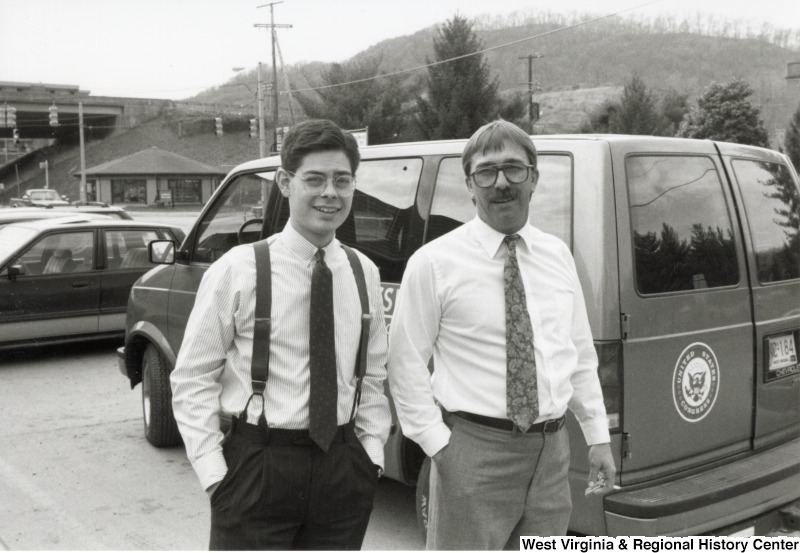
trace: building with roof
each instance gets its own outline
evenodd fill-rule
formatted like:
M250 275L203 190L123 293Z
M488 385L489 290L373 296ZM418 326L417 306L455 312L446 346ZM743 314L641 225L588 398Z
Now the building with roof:
M142 205L154 204L183 205L201 205L205 203L227 172L218 167L206 164L153 146L139 152L86 169L86 196L88 201L101 201L109 204ZM73 175L80 176L80 172Z

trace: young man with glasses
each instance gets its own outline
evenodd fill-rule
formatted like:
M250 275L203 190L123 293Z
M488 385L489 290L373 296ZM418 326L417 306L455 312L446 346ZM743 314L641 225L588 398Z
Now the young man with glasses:
M427 549L516 549L523 535L565 535L572 509L568 478L569 442L563 419L567 407L576 415L590 448L589 494L602 494L612 488L615 472L595 352L580 284L569 248L559 240L529 224L529 206L539 178L535 149L528 134L506 121L495 121L479 129L466 144L462 158L467 190L477 208L477 218L417 250L407 265L393 316L390 335L389 376L391 390L403 432L432 457ZM432 376L427 367L432 356L434 369Z
M360 157L355 139L328 120L310 120L292 127L283 142L276 182L289 204L290 217L283 231L263 241L234 248L211 266L203 277L171 380L175 417L194 468L211 501L211 549L360 549L366 531L391 420L384 388L387 342L378 269L368 258L338 243L334 234L350 213ZM224 435L219 421L231 418L230 428Z

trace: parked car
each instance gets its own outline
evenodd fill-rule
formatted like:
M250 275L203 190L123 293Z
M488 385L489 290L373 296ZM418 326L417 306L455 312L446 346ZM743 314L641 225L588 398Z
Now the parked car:
M15 208L15 212L39 213L44 212L56 213L63 215L83 214L88 213L106 215L114 218L130 220L134 218L128 211L121 207L117 206L110 206L106 203L93 203L83 204L73 203L68 205L41 207L31 207ZM6 210L0 210L1 212Z
M19 208L17 209L0 209L0 228L9 224L20 222L47 219L55 219L59 218L70 217L70 213L65 213L56 209L42 208ZM92 219L111 219L107 215L88 213L83 215L87 218Z
M132 283L154 266L148 260L147 246L151 241L159 239L183 240L184 234L181 229L167 225L76 215L57 218L13 223L0 228L0 349L29 345L78 341L124 335L126 302Z
M26 191L21 198L11 198L10 203L11 207L44 207L69 205L69 201L67 197L63 195L59 195L57 191L53 189L46 188L44 189L30 189Z
M588 474L587 449L575 419L567 417L572 449L570 475L574 509L569 530L584 535L644 535L762 533L778 523L778 510L800 499L800 367L797 360L800 326L800 196L796 172L785 155L765 149L711 141L635 136L532 136L539 155L540 181L531 201L530 219L535 226L562 239L573 253L587 303L618 471L615 491L601 499L583 496ZM276 156L239 165L222 182L182 245L155 241L151 246L169 262L134 284L129 301L125 345L120 351L120 369L133 386L142 382L146 438L156 446L171 445L180 439L171 411L169 379L201 278L209 265L235 245L254 241L280 231L288 219L288 204L273 180L280 159ZM416 249L476 216L466 191L460 157L464 140L364 147L351 215L336 236L367 255L380 267L387 321L391 323L395 297L408 258ZM417 487L419 520L426 521L428 462L417 445L405 438L396 423L387 442L385 475ZM256 218L252 205L265 206Z

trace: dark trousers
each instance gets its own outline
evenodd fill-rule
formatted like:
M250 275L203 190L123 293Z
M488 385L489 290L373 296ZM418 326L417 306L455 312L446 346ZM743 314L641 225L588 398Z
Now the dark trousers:
M211 550L360 550L368 523L378 479L376 468L356 436L352 424L340 427L334 442L326 453L307 438L307 431L263 429L251 424L236 422L223 443L223 452L229 470L211 498Z

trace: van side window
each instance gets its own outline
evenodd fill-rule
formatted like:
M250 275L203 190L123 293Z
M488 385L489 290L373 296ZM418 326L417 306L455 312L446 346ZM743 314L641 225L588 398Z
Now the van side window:
M568 155L547 153L538 155L539 182L530 204L529 221L537 228L561 238L567 245L571 245L572 179L572 158ZM430 218L427 229L425 243L430 241L452 230L473 218L476 211L467 189L460 157L452 157L441 160L434 191Z
M732 166L742 194L746 214L755 251L758 279L761 284L800 278L800 194L788 168L783 164L743 160L733 160Z
M626 169L633 240L637 291L642 294L653 294L710 288L734 285L740 281L731 221L719 175L712 160L701 156L635 156L626 158Z
M221 196L214 197L214 203L199 224L192 255L192 261L212 263L232 248L240 243L238 232L245 222L255 219L264 219L270 193L278 193L277 188L274 184L275 170L269 172L238 175L230 182L225 185L225 189ZM254 224L247 227L247 232L242 243L252 243L260 238L260 225Z
M416 195L423 164L421 158L401 158L399 159L367 160L361 162L356 175L356 184L351 213L336 233L337 238L342 242L358 249L376 263L380 270L382 281L400 282L408 255L407 251L411 213Z

